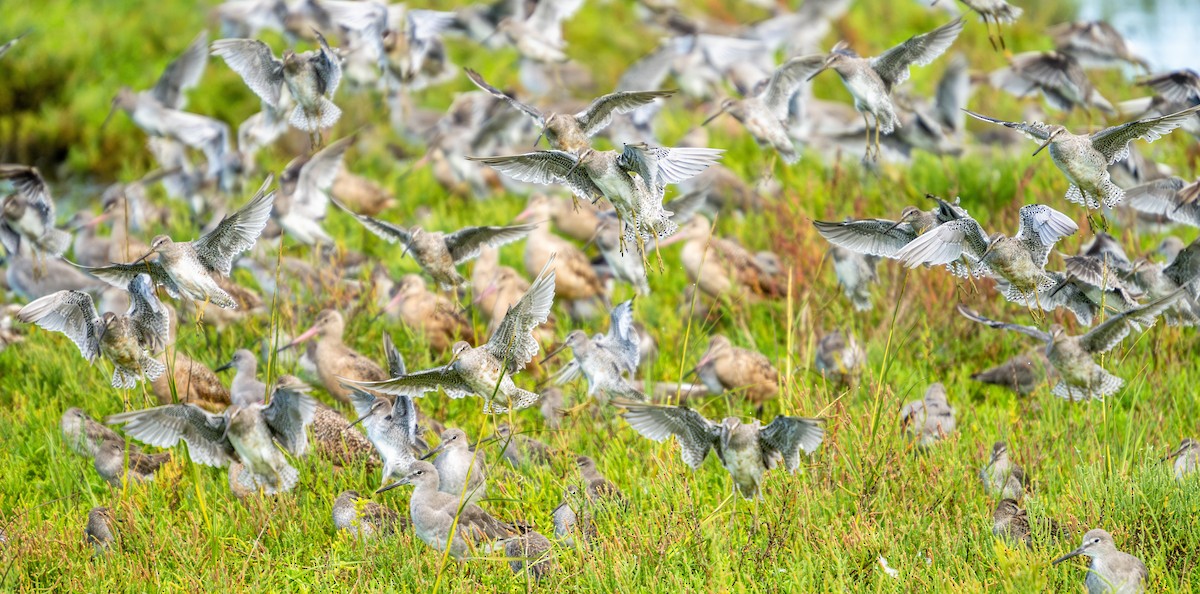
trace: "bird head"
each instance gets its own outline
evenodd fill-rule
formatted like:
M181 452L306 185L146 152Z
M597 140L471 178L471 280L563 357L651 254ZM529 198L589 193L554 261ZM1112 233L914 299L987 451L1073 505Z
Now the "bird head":
M830 68L837 70L840 65L846 62L847 58L855 57L854 51L850 50L848 42L843 40L837 43L826 57L820 68L808 77L805 81L811 81L817 76Z
M1066 127L1059 125L1054 125L1050 127L1050 132L1047 138L1032 154L1035 156L1056 140L1063 134L1067 132Z
M1084 535L1081 546L1066 554L1052 561L1052 566L1074 557L1081 555L1093 556L1106 549L1110 549L1115 548L1113 540L1110 534L1101 529L1092 529Z

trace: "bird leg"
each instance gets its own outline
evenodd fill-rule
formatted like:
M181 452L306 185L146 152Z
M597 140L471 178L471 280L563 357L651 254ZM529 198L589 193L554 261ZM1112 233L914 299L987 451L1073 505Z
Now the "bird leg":
M981 17L985 25L985 29L987 33L989 41L992 46L994 51L999 51L1000 48L998 47L996 39L993 36L992 30L987 14L981 13ZM997 32L998 30L998 21L997 23Z
M864 161L868 161L870 159L871 149L871 143L870 136L871 128L867 116L867 112L863 111L862 116L864 121L865 137L866 151L864 155Z
M197 312L196 327L198 331L203 331L203 323L205 311L206 308L210 302L210 296L206 294L203 304L199 307Z
M878 161L881 154L880 141L880 124L878 116L876 114L875 119L875 143L874 160Z

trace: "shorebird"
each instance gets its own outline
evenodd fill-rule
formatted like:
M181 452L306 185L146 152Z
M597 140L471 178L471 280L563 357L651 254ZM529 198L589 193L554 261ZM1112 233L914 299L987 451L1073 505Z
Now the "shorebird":
M1149 71L1151 66L1144 60L1129 50L1122 35L1109 23L1102 21L1063 22L1047 30L1059 51L1072 55L1084 66L1096 68L1110 68L1119 67L1125 62Z
M1032 548L1032 533L1030 523L1025 511L1019 507L1017 500L1013 498L1007 497L999 501L993 514L993 523L992 534L1014 543L1020 543Z
M279 350L281 351L305 342L319 335L312 358L317 370L317 375L328 393L339 401L349 402L351 390L341 382L346 379L361 381L379 381L388 378L387 374L378 364L344 344L343 339L345 323L340 313L332 309L326 309L319 312L312 326Z
M632 301L626 301L613 308L610 315L610 326L606 334L589 338L583 330L573 330L559 347L546 354L543 364L564 349L570 348L575 358L554 375L555 383L562 384L569 383L581 375L586 379L588 386L588 396L593 397L599 394L606 398L613 396L637 399L642 397L630 382L636 372L639 361L639 338L633 328Z
M987 117L967 110L968 114L978 119L1018 130L1031 139L1041 143L1034 155L1049 147L1049 152L1054 163L1067 177L1071 184L1066 196L1068 200L1091 209L1099 208L1101 204L1111 208L1121 201L1125 192L1110 181L1108 166L1125 159L1129 154L1129 143L1138 138L1151 142L1169 133L1200 111L1200 104L1172 114L1133 121L1107 128L1093 134L1075 135L1060 125L1048 125L1041 122L1008 122Z
M963 29L964 23L960 17L928 33L917 35L873 58L862 58L857 56L845 41L837 43L817 71L808 76L808 81L830 67L836 71L854 98L854 108L862 114L867 132L867 159L872 155L870 136L871 129L875 129L874 156L878 158L880 148L880 133L891 134L899 124L890 95L893 88L907 80L910 65L926 66L947 50ZM875 119L874 126L867 119L867 113Z
M233 404L240 406L247 406L252 404L265 402L267 387L265 383L258 380L256 375L257 359L253 353L245 349L240 349L234 352L232 360L213 371L219 372L229 369L235 369L235 375L230 386L230 397Z
M880 257L860 253L835 245L829 253L837 280L845 295L851 302L856 311L869 311L872 307L870 287L878 278L876 268Z
M500 264L498 248L483 247L473 269L471 281L475 293L473 301L479 311L488 321L488 332L492 334L503 320L505 314L511 306L516 304L529 288L530 284L516 269Z
M114 431L93 419L80 408L72 407L65 411L60 422L60 427L64 440L70 449L80 456L95 458L104 442L124 440Z
M478 72L466 67L467 77L481 89L494 97L507 103L515 109L533 119L541 129L541 136L545 136L551 148L578 154L591 147L590 137L598 133L610 124L614 115L624 114L674 94L674 90L660 91L624 91L608 94L595 99L583 111L573 114L545 112L521 102L486 82Z
M583 0L549 0L545 2L538 2L526 19L522 5L517 4L513 14L500 20L497 24L495 32L503 34L525 59L538 63L552 63L565 62L569 59L565 52L566 44L562 36L562 22L572 17L583 4Z
M1022 14L1024 9L1012 5L1004 0L959 0L966 6L979 15L985 24L989 40L994 50L1007 50L1006 44L1000 30L1001 24L1013 24ZM995 26L996 31L994 37L989 22L989 17Z
M1181 69L1149 77L1135 83L1139 86L1149 87L1155 91L1156 95L1122 102L1119 106L1123 112L1138 112L1143 118L1147 115L1164 115L1177 112L1200 103L1200 74L1191 69ZM1195 137L1200 137L1200 116L1196 116L1184 122L1180 127Z
M339 57L319 32L314 31L320 46L318 50L299 53L287 49L279 60L263 41L248 39L220 39L211 44L212 54L221 57L229 66L264 103L275 108L279 108L282 89L285 84L296 105L289 118L289 123L295 128L309 132L314 145L320 143L320 130L333 126L341 116L341 110L331 100L337 89L342 75Z
M355 385L381 393L419 397L440 387L450 398L460 398L476 394L484 399L483 413L499 413L526 408L537 402L538 394L517 387L509 375L522 370L537 353L540 347L533 335L533 329L546 321L554 296L555 274L549 263L537 277L524 297L508 311L504 320L485 345L478 347L460 341L453 346L453 359L446 365L395 377L382 381L350 381Z
M398 309L399 318L419 336L423 336L436 351L443 352L450 349L456 341L461 340L474 343L475 339L474 329L469 318L462 311L458 304L446 296L428 291L425 281L420 275L411 274L403 276L395 290L395 296L384 306L383 311Z
M228 407L231 403L229 391L220 381L215 373L201 362L196 361L170 345L158 359L168 371L151 382L152 391L160 404L184 403L193 403L211 412L218 412Z
M973 276L992 276L1005 281L1010 285L1004 296L1012 302L1052 288L1055 282L1045 270L1051 248L1061 239L1078 232L1078 226L1067 216L1047 206L1034 204L1020 208L1020 222L1017 234L1011 237L998 233L987 235L980 224L969 216L945 223L913 240L896 252L895 256L911 269L922 264L935 265L951 265L965 256L970 265L961 269Z
M849 385L856 380L866 362L866 352L858 342L852 333L834 330L821 337L818 343L814 356L814 366L817 372L836 385Z
M108 311L101 317L90 294L79 291L63 291L40 298L23 307L18 314L19 319L50 331L61 332L75 343L84 359L91 363L102 353L114 366L111 384L115 388L125 389L134 387L142 376L151 382L166 371L166 366L150 355L160 351L167 345L169 334L169 319L165 308L155 295L148 275L140 274L133 277L128 284L130 307L124 316Z
M1126 194L1129 206L1139 213L1165 218L1171 221L1194 227L1200 227L1200 179L1190 183L1179 177L1173 176L1156 180L1127 189Z
M515 467L535 465L549 465L552 460L552 447L536 439L513 432L511 425L503 423L497 427L496 435L489 439L502 444L501 456Z
M927 390L922 400L917 400L906 403L900 410L901 425L907 428L910 435L917 439L919 447L926 448L952 433L956 427L955 410L948 404L946 388L939 382L931 385Z
M305 455L308 445L306 428L312 421L317 404L309 395L279 385L272 393L269 404L253 404L246 406L231 406L221 415L213 415L192 404L175 404L122 413L108 417L105 423L122 425L128 435L150 445L166 448L175 446L181 439L188 444L187 453L194 463L222 468L231 462L240 462L240 471L230 479L248 491L274 494L290 491L299 482L299 471L288 463L279 447L296 456Z
M1182 479L1186 476L1200 470L1200 443L1193 439L1189 438L1184 438L1181 442L1179 447L1175 449L1172 453L1163 458L1164 461L1174 459L1174 471L1176 479Z
M1071 55L1057 52L1025 52L1012 57L1009 66L995 71L988 77L992 85L1021 99L1040 92L1049 106L1068 112L1077 107L1087 110L1094 107L1111 116L1117 112L1112 104L1098 92L1079 63Z
M712 394L721 394L727 391L741 394L747 401L761 406L765 400L777 398L779 391L779 372L767 357L758 351L733 346L728 338L722 335L715 335L710 338L707 349L694 368L694 372Z
M543 388L542 395L539 406L539 411L548 428L554 430L558 429L561 424L561 420L563 416L562 411L564 400L562 391L556 387Z
M341 493L335 500L332 507L332 516L335 529L341 531L348 531L357 538L363 540L389 536L395 532L398 527L405 524L396 512L380 504L360 497L358 491L348 490Z
M644 403L622 402L627 411L623 416L633 429L646 438L660 442L675 434L680 446L683 461L695 470L702 464L710 449L714 449L723 466L730 474L739 493L747 499L759 497L763 473L782 464L790 472L796 472L800 463L800 451L810 456L818 448L824 437L823 420L779 415L764 427L758 419L748 423L730 416L717 423L709 420L694 410L680 406L663 406Z
M1056 395L1073 401L1095 399L1101 399L1118 391L1124 383L1123 379L1108 372L1094 361L1094 355L1105 353L1117 345L1129 334L1131 327L1147 328L1183 293L1181 289L1173 293L1111 317L1085 334L1076 336L1068 335L1062 326L1054 324L1047 333L1032 327L995 321L982 316L960 304L957 311L966 318L993 328L1017 331L1045 343L1047 360L1062 376L1051 391Z
M350 392L350 399L359 418L349 425L362 425L369 440L378 453L383 465L380 484L385 485L390 480L399 476L416 460L423 443L419 435L416 410L411 399L406 396L397 396L393 399L374 395L355 389Z
M0 180L9 180L17 192L6 197L0 205L0 242L10 255L22 254L22 243L28 243L36 252L57 258L71 245L72 237L70 233L56 228L54 201L46 184L37 168L11 164L0 164Z
M89 509L85 532L85 543L93 547L93 556L105 554L116 542L115 524L116 519L109 508L101 506Z
M800 157L788 132L789 106L792 98L801 86L827 65L825 55L817 54L791 58L777 67L766 80L759 81L743 99L727 99L723 101L718 112L703 122L702 127L725 113L729 113L743 125L760 146L771 146L787 164L795 163Z
M567 547L585 546L597 539L598 535L590 503L585 499L577 485L568 483L563 492L563 498L561 502L552 512L552 517L555 538ZM583 542L577 542L576 538L582 537Z
M487 482L486 469L483 456L477 453L469 443L465 432L460 429L452 428L443 432L440 437L441 441L438 446L424 455L422 460L435 456L433 463L440 477L439 490L457 497L462 496L469 503L477 503L487 496Z
M126 445L123 439L108 440L101 444L94 459L94 466L96 470L105 481L114 486L121 486L123 482L139 482L152 480L155 472L164 464L171 460L171 452L165 452L154 454L147 454L134 448L128 449L128 463L126 467Z
M522 212L517 215L516 220L535 220L522 256L526 271L531 274L546 267L552 260L556 278L555 294L561 300L569 302L602 300L604 293L604 285L586 253L571 242L551 232L549 220L550 199L544 196L534 195ZM499 284L494 289L488 288L480 295L487 296L489 292L501 289ZM515 293L515 285L507 288L510 295Z
M1053 561L1051 565L1056 565L1068 559L1081 555L1085 555L1091 557L1085 582L1089 594L1139 594L1145 591L1145 583L1148 577L1148 569L1140 559L1117 549L1111 535L1103 529L1091 529L1084 535L1080 547Z
M587 456L579 455L576 459L576 465L580 472L581 477L584 483L584 493L588 502L595 504L616 504L622 507L626 506L627 499L618 487L598 470L593 459Z
M993 445L992 450L988 464L981 470L980 477L987 492L1005 498L1020 500L1024 494L1026 475L1021 467L1009 459L1007 444L1001 440Z
M306 245L322 244L333 245L333 240L322 227L329 201L329 192L343 168L343 159L345 152L355 138L351 136L334 142L309 157L303 156L296 158L285 167L279 178L279 193L275 200L272 215L282 230L294 239Z
M17 255L10 254L6 257L4 277L0 282L0 286L7 284L7 288L18 296L31 301L64 290L81 290L96 294L100 294L107 284L84 273L75 266L62 259L42 258L25 254Z
M813 225L821 236L834 245L860 254L894 259L899 251L919 236L942 224L969 216L966 210L958 206L958 201L951 203L927 193L926 197L936 200L937 206L927 212L914 206L908 206L904 208L898 221L883 219L848 219L842 222L813 221Z
M539 582L552 573L558 570L559 566L553 554L549 540L544 535L531 530L514 539L508 540L505 546L505 556L510 559L509 564L512 571L519 576L524 572L533 578L535 582Z
M532 225L466 227L449 234L424 230L418 227L407 229L382 220L351 212L338 202L333 202L352 215L368 230L390 243L399 243L405 247L402 255L411 253L418 265L437 282L442 290L448 291L468 283L457 271L457 266L477 257L484 247L499 247L523 238L533 229Z
M1023 354L1017 355L999 365L971 375L971 379L978 382L1002 386L1022 395L1030 394L1047 379L1047 372L1053 369L1048 363L1044 349L1038 349Z
M772 266L770 261L762 253L754 254L734 240L720 237L714 234L710 222L704 216L696 216L679 230L680 239L684 244L680 257L689 279L696 284L702 292L716 299L721 299L723 295L731 299L748 298L775 298L784 296L786 292L786 276Z
M1123 283L1139 291L1144 298L1152 300L1167 296L1182 288L1189 293L1168 307L1163 315L1168 325L1193 326L1200 324L1200 307L1195 303L1196 283L1200 276L1200 241L1193 241L1177 253L1169 265L1165 266L1142 259L1133 264L1129 272L1124 275Z
M269 176L250 202L233 214L225 217L210 231L194 241L176 242L166 235L159 235L152 240L149 252L133 262L96 268L82 267L85 271L117 287L125 287L136 275L147 273L155 284L166 288L168 294L175 298L186 297L194 301L211 302L222 308L231 309L236 307L236 301L216 284L213 274L230 275L234 257L253 247L269 218L275 193L266 191L273 179ZM153 254L158 254L157 260L147 260Z
M463 504L457 495L450 495L439 490L439 473L429 462L417 461L410 466L406 475L397 481L379 489L377 494L402 485L413 484L415 488L410 500L410 514L414 533L431 548L440 552L448 549L453 557L460 560L473 551L487 552L520 534L518 528L495 518L478 506L470 503Z

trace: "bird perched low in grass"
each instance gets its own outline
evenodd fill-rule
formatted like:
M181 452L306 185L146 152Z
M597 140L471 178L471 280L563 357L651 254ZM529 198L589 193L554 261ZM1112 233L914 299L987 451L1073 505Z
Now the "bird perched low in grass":
M100 506L89 510L85 530L85 543L93 546L93 557L105 554L113 547L117 540L116 519L111 510L107 507Z
M1143 592L1149 575L1147 567L1140 559L1117 549L1111 535L1103 529L1091 529L1083 536L1082 543L1078 548L1054 560L1051 564L1056 565L1076 556L1085 555L1091 558L1085 582L1089 594L1139 594Z
M598 534L594 520L591 503L586 500L578 485L569 482L563 491L563 498L559 505L552 511L552 517L555 538L565 546L574 548L586 546L598 539Z
M1026 476L1022 468L1010 460L1007 443L1000 441L993 445L988 464L981 470L980 477L987 492L1005 498L1020 500L1024 494Z
M508 540L505 547L505 556L510 559L509 564L512 571L519 577L523 572L527 572L535 582L539 582L560 568L554 556L551 544L545 536L535 531L528 531L517 538Z
M740 393L748 402L760 405L767 400L777 398L779 391L779 372L766 356L755 350L733 346L730 340L722 335L715 335L710 338L707 349L693 370L712 394L720 394L727 391Z
M367 381L381 381L389 376L377 363L346 345L343 340L345 321L341 314L333 309L326 309L319 312L311 327L280 349L281 351L318 337L311 355L317 370L317 375L328 393L339 401L346 402L350 400L351 389L344 384L344 380Z
M487 496L487 474L483 455L475 451L468 442L467 434L462 429L452 428L443 432L438 446L425 455L423 459L435 456L433 463L439 474L439 491L458 497L464 497L467 503L478 503Z
M395 295L383 308L384 312L396 310L400 319L416 334L424 337L435 351L444 352L450 349L454 343L460 340L473 343L475 339L474 327L456 302L445 296L428 290L425 280L418 274L409 274L401 278L395 289Z
M396 512L378 503L360 497L357 491L349 490L341 493L335 500L332 507L332 513L335 529L342 531L348 531L357 538L364 540L387 537L406 524Z
M134 387L142 377L152 382L166 371L166 365L152 356L165 348L169 339L169 318L165 308L153 293L150 277L144 273L130 278L128 285L130 308L124 316L108 311L102 317L98 312L90 294L80 291L62 291L37 299L20 310L18 318L47 330L61 332L75 343L84 359L91 363L101 354L114 365L111 384L114 388L125 389Z
M593 504L607 504L612 503L624 507L627 503L626 497L616 485L598 470L593 459L587 456L579 455L576 459L576 465L584 482L584 493L588 501Z
M849 331L833 330L822 336L817 345L814 356L814 369L829 381L836 385L849 385L856 381L866 363L866 353L853 334Z
M1181 442L1179 447L1163 458L1164 461L1174 459L1174 471L1176 479L1182 479L1186 476L1200 470L1200 444L1194 439L1188 438L1184 438Z
M549 263L534 281L525 296L507 312L503 321L485 345L476 348L461 340L452 348L453 358L448 364L379 381L345 381L369 390L389 394L418 397L441 388L451 399L475 395L484 399L483 413L500 413L529 407L538 400L539 394L517 387L510 376L524 368L540 349L532 331L546 320L554 299L555 274Z
M171 452L163 452L155 454L147 454L131 447L126 453L126 442L122 439L105 441L99 448L94 459L94 466L97 472L110 484L114 486L121 486L123 482L139 482L152 480L156 471L163 465L171 460ZM128 465L125 464L127 455Z
M901 425L906 428L909 434L917 440L920 447L927 448L952 433L956 427L956 411L949 405L945 386L940 382L930 385L922 399L906 403L900 410Z
M1016 498L1004 498L999 501L993 514L993 525L992 534L1014 543L1020 543L1028 547L1032 547L1032 533L1029 520L1024 509L1020 508Z
M73 407L66 410L62 416L60 423L60 427L64 440L69 448L79 455L94 458L98 453L102 445L109 441L124 441L121 437L111 429L91 418L88 414L78 407Z
M781 464L791 473L799 468L801 451L810 456L821 445L824 435L823 422L819 419L779 416L764 427L758 419L746 424L738 418L728 417L716 424L694 410L680 406L663 406L645 403L620 402L627 411L623 416L633 429L646 438L661 442L673 434L678 439L684 463L695 469L701 465L710 450L715 450L723 466L730 474L739 493L748 500L759 496L763 474Z

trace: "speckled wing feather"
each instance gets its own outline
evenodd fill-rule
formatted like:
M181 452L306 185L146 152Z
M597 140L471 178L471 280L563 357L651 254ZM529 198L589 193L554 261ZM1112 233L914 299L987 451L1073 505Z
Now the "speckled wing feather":
M794 57L786 61L774 70L760 96L763 103L776 117L783 121L788 120L788 111L791 98L802 84L813 74L820 70L825 60L825 54L814 54L810 55Z
M640 359L639 348L639 337L634 327L632 301L626 301L613 308L610 314L610 326L608 331L600 340L602 346L615 354L621 370L628 373L635 373Z
M79 266L80 269L118 288L127 288L132 280L140 274L147 274L159 286L163 286L173 298L180 298L180 290L158 260L145 260L135 264L120 264L116 263L101 267L93 267Z
M474 394L473 390L464 380L459 372L449 365L423 370L381 381L361 381L338 378L343 382L381 393L414 397L420 397L429 392L435 391L440 387L452 398L461 398Z
M536 108L521 102L509 95L487 83L479 73L469 68L464 68L469 79L481 89L498 99L504 101L514 108L530 117L540 126L544 125L545 118L542 112Z
M78 347L82 356L90 362L94 361L100 351L100 338L105 326L97 311L91 296L85 292L68 290L41 297L23 307L16 316L22 321L35 324L46 330L63 333Z
M330 97L334 95L340 83L342 72L338 55L328 44L324 36L317 31L316 35L321 49L311 59L315 67L315 71L321 82L320 90L323 95Z
M1099 354L1109 351L1124 339L1128 334L1132 325L1136 324L1144 329L1153 324L1154 320L1165 311L1178 299L1183 296L1185 290L1179 289L1166 296L1113 316L1083 335L1079 337L1080 345L1086 351L1093 354Z
M519 181L538 184L563 183L578 197L592 201L603 197L603 193L587 174L583 167L578 166L578 157L567 151L549 150L507 156L485 157L465 157L469 160L478 161L512 177Z
M681 182L696 176L720 159L724 151L720 149L685 147L681 148L651 147L644 143L627 143L617 161L619 167L629 172L636 173L660 198L666 185Z
M909 66L914 64L920 66L927 65L947 50L963 29L964 20L960 17L927 33L913 36L904 42L871 59L870 64L884 82L889 91L895 86L904 82L909 76Z
M1136 84L1143 86L1149 86L1162 97L1171 103L1200 102L1200 76L1195 71L1187 69L1170 72L1143 80Z
M234 258L241 253L253 247L269 219L275 196L275 191L266 191L274 179L269 175L249 203L231 215L227 216L211 231L192 243L201 262L211 271L219 272L226 276L230 274Z
M478 256L483 247L499 247L523 238L529 234L537 225L531 225L467 227L446 236L445 242L456 265L460 264Z
M302 456L307 452L308 438L305 428L312 423L318 403L310 396L301 391L280 387L275 389L271 396L270 402L262 411L263 418L275 438L285 450L295 456Z
M208 62L208 31L201 31L184 52L167 66L151 92L155 99L166 108L178 110L182 109L186 102L185 91L195 87L202 76Z
M149 445L166 448L175 446L181 439L187 443L189 456L196 463L209 466L221 467L238 457L226 437L227 419L221 415L213 415L192 404L174 404L118 414L109 417L104 421L110 425L123 424L124 433Z
M1045 267L1051 248L1061 239L1078 232L1078 225L1063 213L1044 205L1034 204L1025 206L1020 209L1020 220L1018 233L1013 238L1022 242L1032 255L1034 263L1040 267Z
M605 95L593 100L585 110L575 114L575 118L586 136L592 136L609 125L614 115L628 113L652 102L657 99L673 95L677 91L671 90L662 90L658 91L621 91Z
M720 438L720 427L690 408L679 406L665 406L614 399L614 403L628 410L623 416L633 429L648 439L661 442L671 435L675 435L679 441L683 461L694 469L702 464L709 450L717 444Z
M509 373L514 373L524 368L537 353L540 347L533 335L533 330L547 320L554 298L556 276L553 264L555 259L553 254L524 295L506 313L504 318L484 347L493 357L504 363Z
M407 247L412 239L411 233L406 229L383 220L356 213L334 198L330 197L332 203L355 218L369 231L384 240L394 244L398 243Z
M1092 146L1106 157L1110 165L1123 160L1129 156L1128 146L1133 139L1141 139L1150 143L1169 133L1200 112L1200 104L1172 114L1157 117L1142 119L1101 130L1090 137Z
M919 236L910 224L880 219L866 219L856 221L836 222L814 221L814 226L825 239L834 245L859 253L873 256L895 258L898 251Z
M164 306L154 294L152 281L149 275L143 273L135 276L128 286L128 292L130 296L130 307L127 314L132 322L135 334L141 347L152 353L157 352L165 348L169 339L169 316Z
M1200 202L1187 202L1180 200L1181 194L1187 186L1195 186L1200 190L1200 181L1189 184L1182 178L1171 176L1142 184L1125 190L1125 197L1128 205L1139 212L1169 219L1200 228Z
M964 255L977 262L981 260L988 247L988 240L981 226L974 219L964 218L942 224L913 240L895 253L895 257L911 269L923 264L940 265L954 262Z
M388 373L393 377L407 374L405 362L401 354L396 347L389 333L385 332L383 338L383 346L388 367Z
M810 455L817 449L822 442L824 434L823 422L817 419L784 416L780 416L760 430L759 436L764 455L764 460L770 459L772 451L781 454L788 471L794 471L798 468L800 460L800 452Z
M52 227L55 222L55 206L47 185L38 168L23 165L9 164L0 164L0 179L8 180L13 184L18 194L24 198L30 206L36 210L40 219L45 226Z
M279 107L281 91L284 80L282 62L275 58L270 48L263 41L248 39L221 39L212 43L211 53L224 59L228 66L241 77L248 87L265 102L275 108Z
M965 109L962 111L975 118L987 122L1005 126L1023 133L1029 139L1041 142L1047 140L1050 136L1050 126L1044 123L1036 121L1028 122L1012 122L991 118Z
M1162 274L1178 286L1186 288L1194 298L1197 294L1200 284L1196 281L1200 280L1200 241L1193 241L1178 253L1172 263L1163 269Z
M1050 335L1035 328L1021 325L1001 322L989 319L968 308L961 304L957 306L958 312L969 320L997 329L1010 330L1025 334L1043 342L1048 342L1052 339Z

